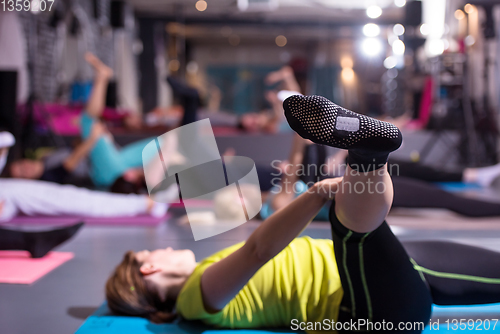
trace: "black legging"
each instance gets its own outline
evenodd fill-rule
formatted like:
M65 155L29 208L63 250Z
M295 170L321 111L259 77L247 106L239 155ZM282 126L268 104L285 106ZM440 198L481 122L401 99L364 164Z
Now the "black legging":
M483 200L469 198L446 191L431 183L432 182L460 182L463 178L463 171L451 172L434 168L417 163L401 161L390 158L388 162L388 170L392 177L394 188L394 201L392 207L419 208L441 208L450 210L459 214L471 217L485 217L500 216L500 203L491 202ZM313 145L304 152L303 164L306 166L313 164L318 164L318 166L324 163L323 155L319 153L313 154L309 151L320 145ZM310 181L318 181L322 179L321 175L308 175L300 179Z
M471 217L481 217L500 216L500 203L491 202L463 197L444 190L430 183L404 177L392 177L394 188L394 198L393 207L420 208L444 208L463 215Z
M189 124L197 121L197 112L200 105L200 97L198 91L195 89L190 87L175 77L170 76L167 77L167 81L170 85L175 95L178 96L182 105L184 110L183 117L181 122L181 126Z
M429 182L461 182L463 179L463 170L457 171L456 172L452 171L443 170L429 166L423 165L423 164L389 158L388 163L388 168L389 174L393 177L399 176L411 178Z
M338 322L345 323L358 320L362 320L372 323L392 323L394 329L389 332L420 333L423 327L416 328L415 323L427 324L431 315L431 304L450 305L462 305L500 302L500 253L463 245L438 241L406 242L401 243L392 232L386 222L370 233L358 233L350 231L341 224L335 215L332 204L330 212L330 218L336 261L344 293L340 307ZM397 330L400 323L407 324L411 323L413 330Z
M29 252L35 258L43 257L52 249L73 237L83 225L83 223L78 223L73 225L45 231L23 231L0 227L0 250L24 250Z

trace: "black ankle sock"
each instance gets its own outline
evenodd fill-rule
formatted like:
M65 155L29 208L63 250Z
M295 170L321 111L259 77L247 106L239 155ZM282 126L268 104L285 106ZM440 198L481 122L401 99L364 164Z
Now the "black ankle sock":
M349 150L348 163L351 168L360 172L367 172L375 170L383 166L387 161L389 153L399 148L402 142L402 135L397 127L389 123L381 121L362 115L353 112L337 105L322 96L309 96L295 95L286 99L283 104L286 118L292 129L304 138L309 139L316 143Z
M349 150L348 155L346 160L348 165L354 170L361 172L368 172L376 170L383 167L387 162L389 153L385 153L377 154L371 151L361 152L354 150Z
M0 250L25 250L29 252L33 258L39 258L44 256L51 250L74 236L84 223L79 223L71 226L48 231L30 232L0 228Z

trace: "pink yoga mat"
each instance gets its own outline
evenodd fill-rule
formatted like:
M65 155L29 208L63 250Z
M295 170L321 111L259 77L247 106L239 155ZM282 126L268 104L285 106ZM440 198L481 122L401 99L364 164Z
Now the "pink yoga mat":
M31 284L48 273L74 257L74 254L70 252L49 252L45 257L37 259L33 259L27 251L0 251L0 283L21 284Z

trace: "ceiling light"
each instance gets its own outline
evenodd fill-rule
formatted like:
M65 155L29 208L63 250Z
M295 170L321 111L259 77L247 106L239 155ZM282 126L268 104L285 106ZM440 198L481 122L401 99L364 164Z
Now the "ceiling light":
M398 7L402 7L405 6L406 2L406 0L394 0L394 4Z
M341 62L340 63L342 68L352 68L353 66L353 59L349 56L345 56L341 58Z
M351 81L354 79L355 75L355 74L352 68L347 67L341 70L341 76L344 81Z
M420 33L424 36L428 36L430 34L430 30L429 25L424 23L420 27Z
M437 39L429 42L429 51L432 55L436 56L442 54L444 51L444 44L442 40L438 39Z
M465 14L462 10L458 9L457 9L454 14L455 18L458 20L464 19L465 18Z
M474 12L475 11L475 7L474 6L470 4L466 4L464 8L465 12L468 14L470 14Z
M403 55L405 51L405 46L404 42L398 39L398 40L393 43L392 46L393 53L396 55Z
M373 38L366 38L362 43L362 51L368 56L375 56L381 53L382 49L382 44L379 39Z
M382 14L382 10L379 6L373 5L374 6L369 6L366 10L366 12L367 16L373 19L380 17Z
M202 12L206 10L207 8L207 2L203 0L200 0L196 2L195 6L198 11Z
M383 63L385 68L388 69L394 68L397 64L397 60L396 57L392 56L388 56L384 61L384 63Z
M403 25L401 24L396 24L395 26L394 24L393 30L394 34L397 34L395 35L400 36L404 34L405 33L405 29Z
M380 33L380 27L377 25L373 23L369 23L365 25L364 24L363 31L364 35L368 37L375 37L379 35Z
M282 35L280 35L276 37L275 40L276 45L280 47L284 47L287 43L287 38L284 36Z

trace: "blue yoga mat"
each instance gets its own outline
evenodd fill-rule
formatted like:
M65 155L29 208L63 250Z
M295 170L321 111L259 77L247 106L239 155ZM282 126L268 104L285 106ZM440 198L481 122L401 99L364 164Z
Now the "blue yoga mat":
M77 331L76 334L122 334L126 333L143 334L259 334L286 333L305 333L284 329L242 330L223 330L210 328L198 322L190 322L180 320L170 324L154 324L145 319L137 317L112 316L105 302L93 315L88 318ZM433 321L425 330L423 334L429 334L438 332L443 334L447 333L454 334L475 332L500 333L500 304L492 304L488 305L482 305L462 307L455 306L451 307L433 306L433 317L440 320ZM474 320L474 324L468 323L470 319ZM478 319L490 319L489 324L484 320ZM498 323L491 319L499 319ZM459 321L463 319L462 324ZM447 323L446 319L450 319Z
M213 329L199 322L178 320L173 323L165 324L155 324L143 318L138 317L116 316L112 315L107 307L106 302L96 310L92 316L88 317L75 334L126 334L130 333L137 334L221 334L259 334L282 333L304 333L302 332L293 332L286 329L282 330L278 329L258 330L219 330Z
M436 185L442 189L451 192L459 192L471 190L479 190L483 188L479 185L474 183L454 182L437 182Z

